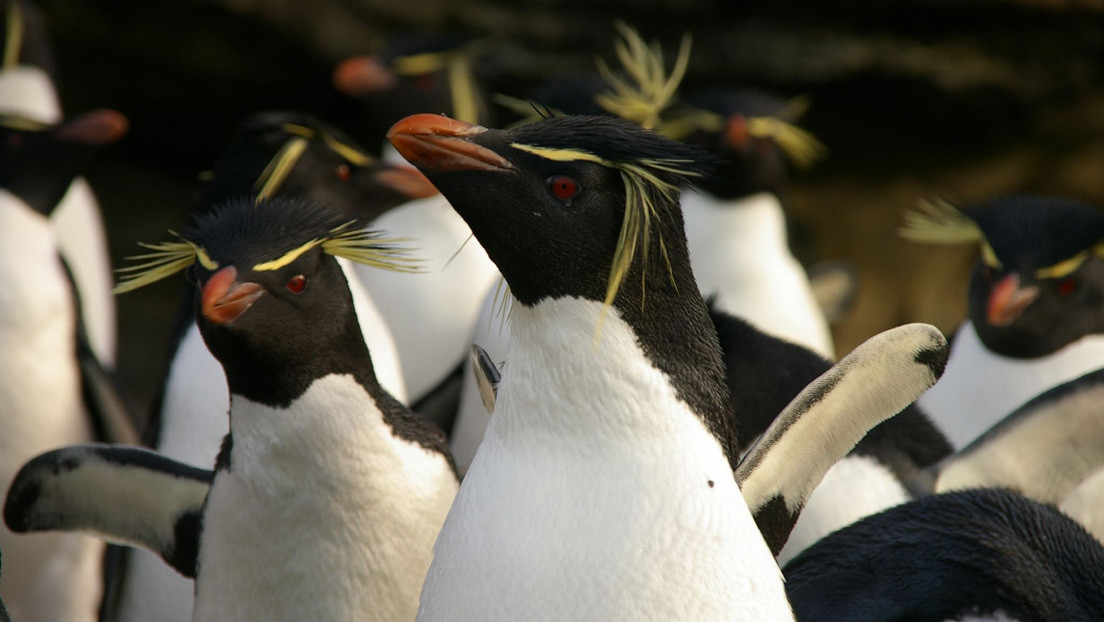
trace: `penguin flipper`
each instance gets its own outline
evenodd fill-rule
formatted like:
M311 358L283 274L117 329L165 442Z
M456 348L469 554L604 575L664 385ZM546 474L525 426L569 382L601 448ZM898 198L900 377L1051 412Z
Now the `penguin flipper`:
M75 531L90 532L108 541L146 548L161 556L168 564L186 576L194 578L202 509L214 472L181 463L140 447L89 444L67 447L41 454L24 465L13 479L4 507L4 520L11 530L19 533L49 531Z
M498 385L501 379L501 374L488 353L480 345L472 344L469 356L471 365L475 375L476 382L481 400L488 412L493 414L497 395Z
M935 486L936 492L982 487L1010 488L1039 502L1058 504L1080 483L1104 466L1104 410L1100 406L1104 399L1104 368L1081 376L1042 393L1014 411L969 445L939 465Z
M925 324L910 324L886 331L867 340L808 386L787 406L737 466L735 475L746 502L772 551L777 555L788 538L798 514L829 468L851 451L870 429L899 412L939 379L948 356L947 341L936 328Z

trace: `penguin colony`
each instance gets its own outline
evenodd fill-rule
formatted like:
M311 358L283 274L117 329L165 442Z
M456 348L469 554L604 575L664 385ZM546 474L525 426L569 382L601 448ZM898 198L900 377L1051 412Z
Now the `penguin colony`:
M198 191L194 216L117 268L114 291L120 294L169 278L186 285L163 391L149 416L134 414L113 377L113 308L98 212L79 176L96 151L123 136L127 121L113 110L61 117L44 17L26 2L6 2L0 91L0 357L17 374L0 383L0 473L5 481L0 620L522 620L1102 620L1104 592L1104 211L1060 197L1015 196L966 207L933 198L902 217L902 244L969 244L979 252L967 295L969 316L949 342L935 327L910 323L875 336L848 354L835 351L828 324L848 294L817 297L827 276L853 282L845 268L808 273L788 249L783 199L788 172L823 157L826 147L796 125L806 104L734 87L682 93L692 42L682 39L672 62L626 24L614 24L616 63L600 59L593 75L557 77L529 94L489 94L480 87L474 59L495 53L491 41L440 36L397 37L379 55L349 58L334 69L335 87L361 102L372 132L354 139L325 121L293 111L262 111L241 124Z

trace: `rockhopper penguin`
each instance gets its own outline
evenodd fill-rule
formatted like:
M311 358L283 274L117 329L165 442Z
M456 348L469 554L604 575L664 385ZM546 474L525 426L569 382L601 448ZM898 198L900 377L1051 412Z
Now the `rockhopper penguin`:
M1104 325L1104 210L1068 199L1037 196L1015 196L995 199L986 204L960 210L944 202L926 203L908 216L901 235L912 240L933 243L974 243L981 253L972 275L968 292L969 317L956 332L946 374L919 402L956 448L962 448L1028 400L1050 388L1104 366L1104 335L1100 335Z
M378 386L337 257L400 270L409 263L399 251L341 215L301 201L277 198L256 207L251 200L232 201L201 217L176 240L154 245L146 263L134 267L124 285L139 286L189 267L200 292L196 305L197 322L206 344L223 365L231 395L230 424L206 498L198 505L193 494L202 481L193 468L178 463L177 474L161 461L132 459L81 447L64 450L97 457L85 460L54 452L29 463L13 485L5 509L5 520L24 529L90 529L127 542L180 542L181 520L161 520L154 536L128 532L141 508L180 508L176 515L197 514L192 529L197 541L195 620L413 620L420 588L430 561L432 544L455 493L458 481L441 432L416 416ZM91 486L82 469L106 464L125 465ZM112 499L92 512L98 495ZM174 566L187 570L187 560L175 559ZM116 480L131 494L117 494ZM193 483L175 488L169 484L183 480Z
M490 130L437 115L415 115L398 122L388 135L396 148L430 178L463 217L506 279L514 296L511 338L491 423L440 535L422 594L419 620L601 619L606 620L792 620L776 563L758 531L732 474L737 461L736 438L726 415L729 404L716 336L691 272L677 200L679 188L701 172L701 153L627 122L599 117L557 117L508 131Z
M284 111L256 113L244 121L203 184L199 209L246 196L256 196L260 200L279 196L304 198L364 222L371 222L378 215L409 200L437 194L436 189L412 167L386 164L371 156L336 127L306 114ZM226 411L230 400L222 367L206 348L194 319L195 288L186 288L178 329L180 336L173 352L161 395L150 416L143 441L165 456L196 466L210 467L228 428ZM153 555L138 550L122 552L126 558L116 586L110 584L103 615L118 622L139 622L155 618L165 622L190 620L194 586ZM379 384L399 401L406 403L407 395L396 345L376 303L355 277L349 282L357 315ZM347 275L354 274L350 261L338 258Z
M0 117L0 277L5 284L0 295L0 353L5 367L0 377L0 481L7 483L22 463L41 451L67 444L119 438L113 435L116 429L135 441L128 413L105 407L94 399L102 389L113 389L99 381L106 378L87 340L79 295L50 217L75 177L102 146L116 141L126 129L126 119L116 111L96 110L54 125L35 123L26 118ZM102 589L101 564L103 544L71 533L19 537L0 527L0 541L9 570L0 586L0 594L17 620L94 620Z

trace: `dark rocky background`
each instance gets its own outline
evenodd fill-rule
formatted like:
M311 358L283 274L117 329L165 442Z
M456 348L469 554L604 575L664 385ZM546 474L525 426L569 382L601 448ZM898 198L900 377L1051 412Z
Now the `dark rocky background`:
M860 269L862 289L853 311L835 330L841 355L875 332L906 321L929 321L950 332L962 317L965 280L974 249L919 247L896 238L901 211L921 197L942 196L960 204L1014 192L1062 194L1104 206L1104 0L846 0L840 1L596 0L326 0L118 1L44 0L62 71L62 98L67 112L107 106L122 110L133 123L128 137L107 152L89 176L102 201L117 262L141 240L160 240L165 229L184 224L197 174L211 164L239 121L260 108L306 109L347 129L370 147L380 138L364 135L358 106L332 89L329 76L335 63L348 55L376 50L386 36L413 30L446 30L491 36L496 50L478 68L493 90L524 96L528 86L548 76L592 68L595 55L609 56L618 17L673 48L684 30L694 33L694 49L686 85L732 84L764 87L786 95L808 94L814 104L803 123L831 148L831 159L795 178L788 201L796 250L803 260L850 258ZM140 405L148 402L162 371L179 283L169 281L120 297L120 368Z

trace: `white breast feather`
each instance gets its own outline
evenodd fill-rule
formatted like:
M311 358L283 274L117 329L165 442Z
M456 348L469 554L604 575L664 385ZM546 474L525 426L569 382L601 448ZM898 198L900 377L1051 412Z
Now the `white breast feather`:
M598 342L593 339L601 303L566 298L544 301L529 309L515 305L508 359L493 418L435 548L435 557L423 593L419 620L792 620L777 567L753 522L717 440L674 393L665 375L649 364L629 327L610 309Z
M0 283L0 353L3 362L0 389L0 479L8 483L22 463L47 450L91 440L91 430L81 402L78 371L74 356L75 320L72 295L58 259L48 221L6 190L0 190ZM0 549L3 553L3 578L0 582L0 595L14 619L93 622L102 590L100 572L103 544L90 537L68 534L15 535L0 525Z
M195 620L413 620L420 588L430 561L432 543L456 491L456 480L442 455L395 437L365 391L348 375L332 375L317 381L287 409L273 409L237 396L233 398L232 421L234 444L231 470L218 472L208 499L198 569Z
M722 201L694 190L682 192L682 208L684 213L687 239L694 275L704 297L716 296L716 304L720 309L745 320L763 332L807 347L830 360L835 358L834 346L826 320L812 293L806 272L789 250L782 208L776 197L768 193L761 193L736 201Z

